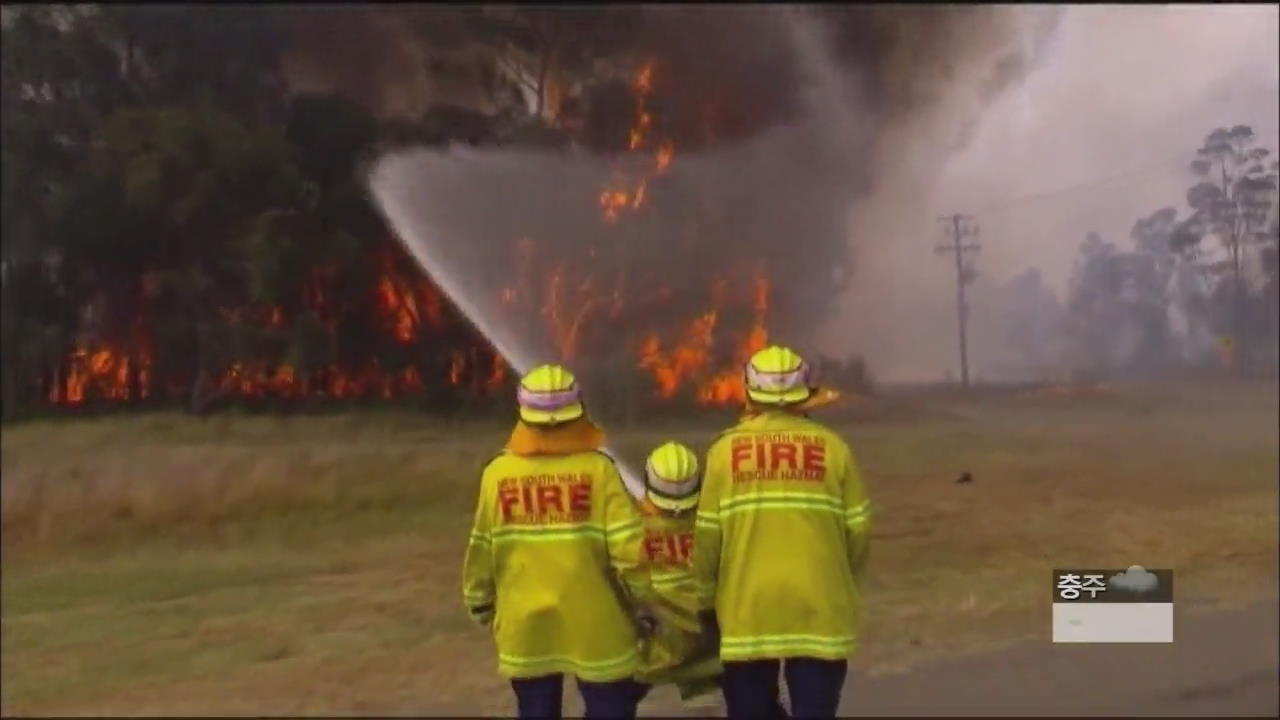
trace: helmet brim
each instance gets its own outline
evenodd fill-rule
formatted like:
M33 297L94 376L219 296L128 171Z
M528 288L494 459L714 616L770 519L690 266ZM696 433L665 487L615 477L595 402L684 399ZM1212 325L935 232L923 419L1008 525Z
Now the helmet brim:
M785 407L803 410L824 406L835 402L842 396L841 392L832 388L820 387L815 387L799 391L792 391L788 393L768 393L760 391L748 391L748 396L752 404L764 407Z
M757 404L779 406L796 405L809 399L812 393L810 388L803 386L783 391L769 391L752 388L747 388L748 399Z
M699 493L695 492L688 496L681 498L673 498L665 497L648 489L645 494L649 502L659 509L674 512L680 512L692 509L697 506L699 498Z
M519 406L519 418L527 424L548 426L561 424L581 418L586 414L582 403L576 403L553 410L545 410L532 408L524 405Z
M808 409L828 405L840 399L842 393L834 388L820 387L812 389L809 397L798 405L802 409Z

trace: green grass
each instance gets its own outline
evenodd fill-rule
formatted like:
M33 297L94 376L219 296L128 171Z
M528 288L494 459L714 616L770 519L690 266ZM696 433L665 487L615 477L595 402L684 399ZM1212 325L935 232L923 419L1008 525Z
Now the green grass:
M459 574L478 470L503 441L507 428L487 421L444 422L405 413L367 413L306 418L149 416L32 422L6 427L3 436L3 658L0 709L7 714L487 714L511 712L510 690L495 672L491 639L467 620L459 605ZM870 673L900 670L935 655L973 651L1049 635L1047 577L1055 565L1175 567L1179 602L1207 607L1275 595L1277 583L1277 386L1228 384L1182 388L1128 387L1071 396L1036 393L937 394L862 401L824 414L853 444L877 509L864 644L855 662ZM633 457L670 436L705 447L724 416L617 431L615 445ZM651 706L670 709L670 693L661 693ZM964 470L976 478L969 486L952 482Z

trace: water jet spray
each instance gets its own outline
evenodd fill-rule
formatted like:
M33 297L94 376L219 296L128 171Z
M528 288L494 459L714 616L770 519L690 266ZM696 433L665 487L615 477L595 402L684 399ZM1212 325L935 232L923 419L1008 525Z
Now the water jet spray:
M542 362L564 362L580 377L588 403L619 391L620 367L653 373L656 397L687 390L693 398L741 399L741 367L751 351L774 339L799 347L809 346L848 277L849 209L867 190L880 149L874 147L892 113L909 104L875 95L896 90L895 77L874 87L865 80L880 66L849 67L832 54L829 27L808 10L724 8L698 24L677 10L659 10L698 52L683 57L707 78L728 72L717 55L754 47L767 58L754 93L736 98L746 108L774 103L788 112L756 112L761 123L730 141L690 143L694 151L684 151L686 137L665 135L664 120L648 111L647 92L665 98L673 115L698 118L705 108L677 106L706 100L663 91L688 76L691 66L654 72L650 61L632 83L637 108L628 151L618 158L574 147L571 151L498 148L399 151L383 156L370 171L369 188L387 223L425 271L518 373ZM638 476L619 458L632 494L643 492ZM872 9L853 21L875 24L886 19ZM741 34L731 49L719 39L727 33Z

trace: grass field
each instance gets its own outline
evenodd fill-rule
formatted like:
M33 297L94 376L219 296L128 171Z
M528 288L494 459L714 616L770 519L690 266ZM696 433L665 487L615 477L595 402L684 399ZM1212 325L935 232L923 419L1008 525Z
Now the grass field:
M483 714L511 712L509 689L495 673L491 639L469 623L460 606L459 573L479 468L500 445L508 428L491 422L450 423L404 414L359 414L305 418L148 416L33 422L3 428L3 714ZM935 655L978 651L1049 634L1049 572L1054 566L1144 566L1176 568L1178 602L1200 606L1239 604L1277 593L1277 386L1221 385L1129 387L1070 394L1023 392L909 395L861 401L824 415L852 441L877 509L864 647L854 663L867 672L894 672ZM615 445L632 454L671 436L703 448L725 416L614 433ZM975 482L953 483L966 470Z

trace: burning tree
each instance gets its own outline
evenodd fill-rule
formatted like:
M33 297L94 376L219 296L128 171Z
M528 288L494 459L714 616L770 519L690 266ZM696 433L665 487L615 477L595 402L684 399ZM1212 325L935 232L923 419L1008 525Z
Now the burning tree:
M802 345L849 277L845 210L869 183L878 128L922 107L965 44L965 11L930 15L871 8L821 14L840 45L833 57L819 57L795 13L749 8L384 8L346 12L274 8L30 7L7 12L3 48L4 406L170 400L201 408L224 398L484 397L511 380L503 359L457 310L446 277L427 278L388 235L363 186L363 161L386 144L503 144L513 168L523 162L516 145L561 148L567 158L592 158L564 187L566 215L502 228L499 257L465 277L484 302L538 330L550 359L598 358L615 382L653 400L732 404L741 400L741 361L785 328L784 341ZM492 213L533 208L499 177L457 204L483 201ZM854 65L872 77L856 123L844 114L842 71ZM333 41L364 36L368 52L334 54ZM907 43L948 49L937 58L902 52ZM444 256L469 239L456 232L433 247Z
M638 239L631 236L613 246L619 269L610 294L593 294L577 304L577 312L567 324L559 308L561 272L553 272L549 314L562 359L571 360L577 349L583 322L596 310L617 322L634 302L639 304L638 311L654 318L671 314L653 311L653 304L678 301L703 305L689 316L664 326L650 326L631 353L638 355L636 366L652 376L657 397L671 399L682 390L702 404L740 404L745 397L740 368L750 355L767 344L766 318L768 310L770 282L762 268L757 268L750 285L740 282L731 284L718 267L706 285L706 298L673 298L673 290L658 277L672 272L666 260L671 246L662 245L656 258L643 258L628 244ZM660 184L677 157L674 139L663 134L650 106L655 86L656 61L651 59L642 64L630 83L634 101L633 123L627 130L625 152L642 158L627 170L616 168L608 184L598 193L602 217L609 226L624 222L630 214L642 212L651 201L650 186ZM733 325L734 314L750 308L751 326ZM589 294L594 278L588 277L581 286ZM728 353L724 342L715 341L728 335Z
M765 346L773 285L764 256L748 241L732 254L724 244L723 216L732 197L703 193L707 177L686 171L677 140L652 105L664 78L653 58L639 61L628 82L630 123L615 135L614 154L602 153L582 161L546 153L487 152L470 155L427 153L392 157L381 164L373 186L394 226L433 274L444 279L446 292L468 305L467 312L490 332L501 349L523 348L518 364L557 360L580 369L611 368L609 387L618 390L621 370L641 373L648 383L623 383L655 400L721 405L740 404L744 399L740 368L752 352ZM503 198L502 207L490 206L491 198Z
M162 35L181 35L206 52L226 52L179 13L138 11L67 16L32 10L6 31L5 81L6 217L4 278L6 348L24 348L4 359L5 410L39 399L58 405L182 399L198 410L225 397L264 399L392 397L444 386L475 395L491 394L509 381L505 363L457 314L434 285L386 235L358 183L357 164L382 138L381 123L360 106L331 94L294 97L277 124L262 122L264 104L245 96L228 106L215 91L229 80L156 43ZM503 302L523 306L537 293L549 336L566 362L605 345L609 320L647 308L618 278L599 277L565 259L547 268L532 238L517 238L511 251L527 272L501 291ZM722 280L708 305L683 327L655 327L642 345L629 351L632 370L653 377L658 394L672 397L680 386L702 383L696 397L727 403L734 394L711 359L710 338L729 299ZM646 206L650 182L667 171L675 155L673 141L656 136L651 108L654 64L650 61L628 81L634 119L622 144L625 152L649 158L642 173L620 172L599 194L601 218L616 226ZM98 79L54 76L66 57L95 53L123 58L117 75ZM280 45L270 46L272 18L263 17L254 31L266 41L239 72L268 76ZM55 203L25 196L12 172L25 161L50 165L39 168ZM166 71L186 73L192 97L207 89L215 103L188 101ZM573 67L563 50L546 51L539 56ZM10 156L21 147L48 148L45 155ZM564 40L552 25L534 41ZM19 30L42 37L47 45L21 41ZM565 73L548 71L538 82L554 84ZM49 127L7 120L46 117ZM61 145L33 143L51 131ZM52 163L51 151L69 151L65 163ZM48 207L37 228L31 209ZM545 115L557 125L558 99ZM104 101L85 104L89 87ZM536 269L541 286L529 285Z
M252 97L275 73L281 15L225 9L214 14L246 31L240 37L258 43L248 52L232 51L228 38L206 28L197 14L161 9L73 12L36 8L19 11L4 29L4 407L7 415L20 405L43 402L71 406L92 402L183 401L198 409L225 398L386 397L440 387L482 395L505 381L505 366L447 305L438 292L387 237L354 171L358 159L380 136L379 122L364 108L336 96L303 95L274 110L280 87Z

